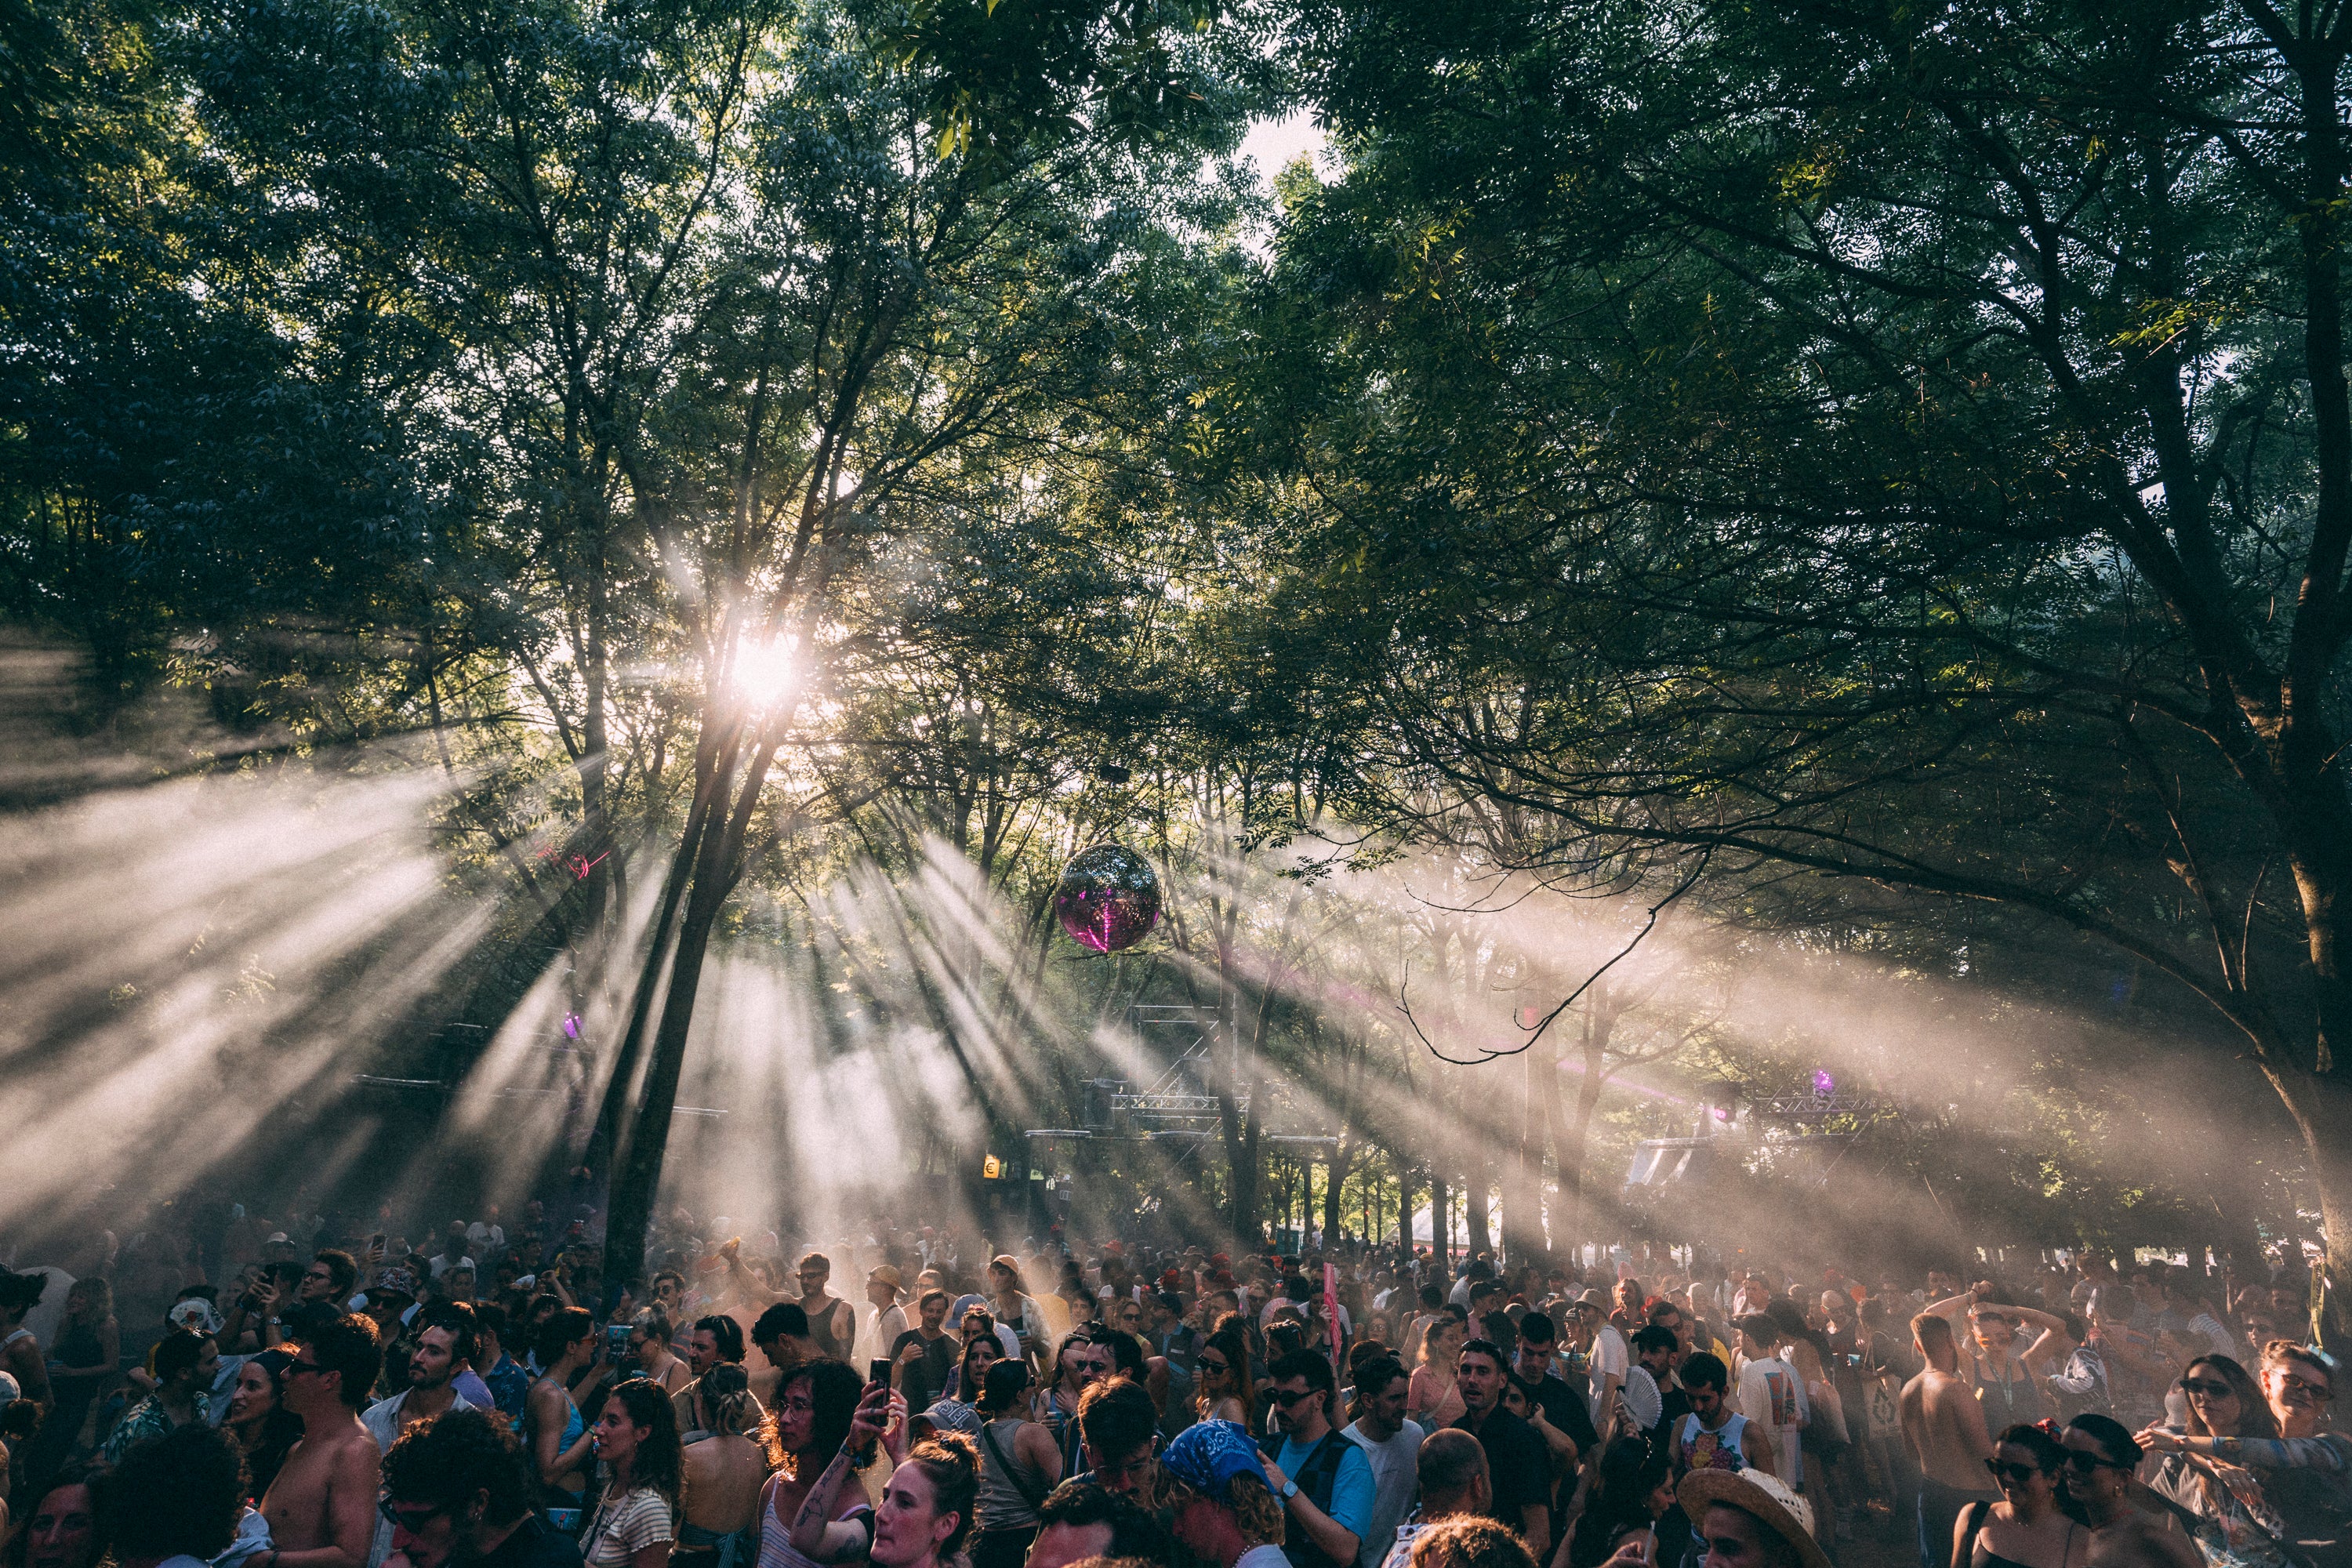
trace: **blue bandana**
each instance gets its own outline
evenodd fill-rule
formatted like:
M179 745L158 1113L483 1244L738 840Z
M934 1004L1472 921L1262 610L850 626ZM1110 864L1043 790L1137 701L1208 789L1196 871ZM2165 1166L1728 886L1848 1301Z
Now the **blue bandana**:
M1223 1500L1229 1482L1237 1475L1252 1475L1263 1485L1269 1485L1257 1447L1245 1428L1235 1423L1207 1419L1187 1427L1173 1439L1160 1458L1162 1466L1183 1483L1213 1499Z

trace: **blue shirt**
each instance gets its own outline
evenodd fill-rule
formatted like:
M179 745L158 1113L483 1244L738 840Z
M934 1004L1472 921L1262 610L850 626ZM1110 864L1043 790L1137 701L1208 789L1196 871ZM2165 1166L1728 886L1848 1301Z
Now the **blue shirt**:
M1361 1541L1369 1530L1373 1517L1376 1497L1376 1485L1369 1459L1360 1447L1349 1440L1334 1479L1329 1506L1323 1511ZM1318 1445L1303 1443L1286 1435L1275 1458L1286 1476L1295 1479Z

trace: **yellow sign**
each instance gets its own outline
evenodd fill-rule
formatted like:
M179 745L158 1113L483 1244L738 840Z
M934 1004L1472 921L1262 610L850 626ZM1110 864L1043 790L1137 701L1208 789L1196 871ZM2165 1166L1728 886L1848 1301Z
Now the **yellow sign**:
M985 1157L983 1167L984 1179L995 1180L1001 1178L1003 1172L1002 1163L998 1156L992 1154Z

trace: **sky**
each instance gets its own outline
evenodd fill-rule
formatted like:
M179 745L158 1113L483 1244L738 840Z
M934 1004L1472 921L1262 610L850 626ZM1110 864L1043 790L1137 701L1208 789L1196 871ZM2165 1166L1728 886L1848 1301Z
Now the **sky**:
M1320 159L1326 142L1325 133L1314 124L1311 111L1302 109L1280 120L1261 118L1254 120L1241 148L1243 153L1255 160L1260 183L1269 187L1279 171L1303 153Z

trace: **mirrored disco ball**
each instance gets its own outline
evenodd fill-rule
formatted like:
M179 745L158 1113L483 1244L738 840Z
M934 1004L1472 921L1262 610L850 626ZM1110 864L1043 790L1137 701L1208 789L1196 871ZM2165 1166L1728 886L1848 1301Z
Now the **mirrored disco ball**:
M1061 875L1055 896L1055 912L1071 938L1097 952L1116 952L1132 945L1154 929L1161 914L1160 889L1156 873L1145 858L1116 844L1101 844L1082 851L1070 861Z

